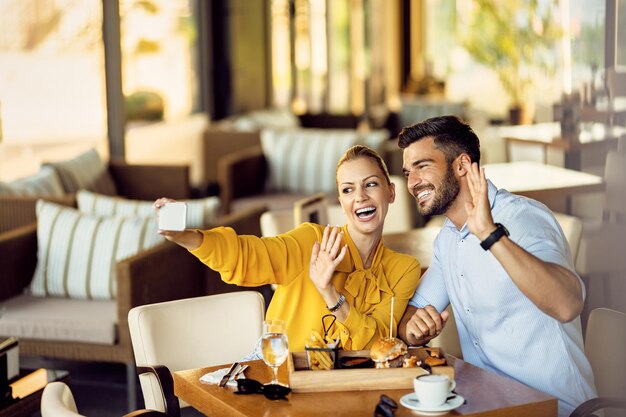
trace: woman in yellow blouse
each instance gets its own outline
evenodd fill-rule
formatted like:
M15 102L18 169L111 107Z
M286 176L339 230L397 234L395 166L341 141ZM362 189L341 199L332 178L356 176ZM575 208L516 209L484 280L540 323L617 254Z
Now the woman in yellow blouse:
M243 286L278 285L267 312L266 319L286 319L290 350L302 352L313 328L322 334L322 317L330 311L338 318L328 334L334 338L340 337L343 348L351 350L368 349L375 340L389 334L391 301L394 296L393 332L420 280L420 264L415 258L395 252L385 247L382 240L383 227L389 204L395 200L395 185L391 183L387 169L381 157L368 147L357 145L348 150L337 164L336 175L340 203L348 221L342 228L305 223L287 233L272 237L237 235L232 228L218 227L210 230L158 231L166 238L186 248L208 266L220 273L223 281ZM154 202L157 210L171 200L163 198Z

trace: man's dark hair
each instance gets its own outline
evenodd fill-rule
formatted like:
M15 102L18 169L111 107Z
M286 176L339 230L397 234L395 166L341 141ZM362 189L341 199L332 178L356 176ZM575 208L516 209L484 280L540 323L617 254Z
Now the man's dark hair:
M408 127L403 128L398 137L398 146L403 150L413 143L431 136L434 140L435 147L443 152L449 164L462 153L467 153L472 162L480 163L480 144L477 136L469 125L457 117L448 115L430 118Z

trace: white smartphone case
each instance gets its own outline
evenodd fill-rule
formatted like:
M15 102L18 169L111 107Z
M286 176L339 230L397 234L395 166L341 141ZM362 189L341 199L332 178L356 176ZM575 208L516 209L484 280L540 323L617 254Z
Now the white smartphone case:
M185 230L186 226L186 217L187 207L186 203L180 202L173 202L167 204L160 208L158 226L160 230L179 231Z

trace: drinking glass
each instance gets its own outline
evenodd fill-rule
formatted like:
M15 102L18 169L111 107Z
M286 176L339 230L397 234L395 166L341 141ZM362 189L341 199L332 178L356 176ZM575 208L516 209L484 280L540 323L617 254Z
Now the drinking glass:
M261 350L264 362L273 370L273 379L269 384L283 385L278 382L278 368L287 358L289 352L288 349L288 343L286 331L286 324L284 320L265 320L263 327L263 332Z

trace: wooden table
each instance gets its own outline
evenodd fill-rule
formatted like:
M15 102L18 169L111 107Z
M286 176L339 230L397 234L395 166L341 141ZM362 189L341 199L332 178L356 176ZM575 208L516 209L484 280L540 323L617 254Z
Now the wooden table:
M513 193L525 196L539 201L558 211L569 211L569 198L576 194L605 190L605 180L600 176L569 169L548 165L536 162L520 162L489 164L484 165L487 178L491 180L496 187L505 189ZM554 202L560 200L565 203L565 207L554 207Z
M394 399L399 405L396 416L416 416L413 411L402 406L399 402L400 398L412 390L353 391L308 393L291 393L286 401L281 400L271 401L260 395L234 395L232 389L200 383L199 378L206 373L229 366L230 364L214 367L181 371L173 373L175 393L178 397L206 415L227 416L279 416L283 417L310 416L371 416L380 397L384 393ZM448 356L448 361L454 366L457 385L456 391L466 399L467 403L446 415L480 416L489 417L519 416L552 417L557 416L557 399L530 388L515 381L483 370L458 359ZM259 380L264 383L271 379L271 370L260 361L252 361L246 373L247 377ZM286 366L281 366L279 380L284 381L288 378Z
M552 160L559 165L572 169L580 170L590 165L603 164L607 152L617 147L617 138L626 132L625 128L619 125L607 126L602 123L580 124L580 128L575 139L566 137L562 134L560 122L548 122L529 125L505 126L496 128L497 134L500 138L504 139L507 161L512 161L531 158L535 161L540 161L547 163Z

